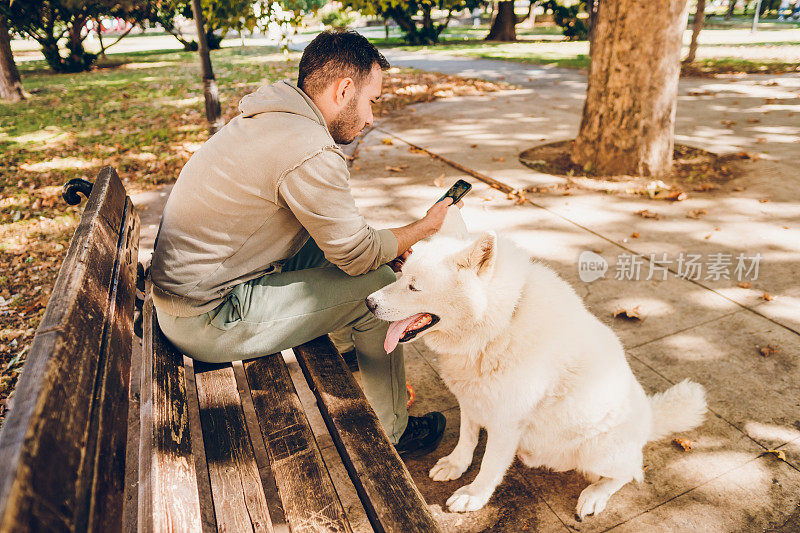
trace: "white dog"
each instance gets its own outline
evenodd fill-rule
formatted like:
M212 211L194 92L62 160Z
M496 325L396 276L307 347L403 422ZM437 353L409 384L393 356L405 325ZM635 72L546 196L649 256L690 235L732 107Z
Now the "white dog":
M706 410L704 387L686 380L649 399L629 368L621 343L613 331L591 314L569 284L547 267L530 260L529 254L507 239L499 239L490 231L477 238L438 236L416 246L397 281L368 296L367 302L377 317L391 322L385 348L389 352L399 343L422 337L429 348L439 355L441 377L458 400L461 412L460 440L451 454L439 460L429 474L436 481L458 479L471 464L481 426L487 430L488 440L479 473L471 484L461 487L446 501L450 511L473 511L484 507L517 454L526 466L550 468L555 471L578 470L592 483L580 493L576 514L580 518L603 511L610 496L629 481L642 479L642 447L649 441L700 425Z

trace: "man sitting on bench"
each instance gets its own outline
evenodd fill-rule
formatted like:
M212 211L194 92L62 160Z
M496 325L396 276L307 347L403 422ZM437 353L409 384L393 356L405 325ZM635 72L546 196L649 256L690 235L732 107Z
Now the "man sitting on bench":
M383 74L389 63L367 39L354 32L325 32L308 44L300 61L297 87L286 81L264 86L240 100L240 114L209 139L184 166L165 207L154 250L151 269L152 297L161 329L177 348L196 360L217 363L253 358L288 349L330 332L340 351L354 346L364 391L388 436L403 457L429 453L441 442L446 418L436 411L421 417L409 417L406 406L406 384L402 344L387 355L383 347L389 325L368 312L364 298L394 280L412 245L440 230L451 198L435 204L423 218L403 227L377 230L367 224L357 209L350 190L346 158L337 145L351 143L373 119L371 104L380 99Z

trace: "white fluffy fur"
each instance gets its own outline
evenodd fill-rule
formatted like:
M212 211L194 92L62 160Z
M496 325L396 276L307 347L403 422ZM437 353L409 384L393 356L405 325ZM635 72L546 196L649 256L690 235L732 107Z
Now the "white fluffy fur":
M458 489L446 503L451 511L472 511L484 507L516 455L529 467L546 467L556 471L578 470L591 482L578 499L577 514L580 518L603 511L610 496L629 481L642 479L642 449L646 442L700 425L706 409L703 387L687 380L649 399L628 366L622 345L614 332L589 312L571 286L548 267L530 260L528 253L509 240L489 232L477 237L438 236L416 246L398 281L370 295L377 317L388 321L400 320L421 311L439 315L441 322L418 335L439 357L441 376L460 404L461 416L460 439L454 450L433 467L429 476L439 481L459 478L471 464L481 426L488 431L487 446L478 475L472 483Z

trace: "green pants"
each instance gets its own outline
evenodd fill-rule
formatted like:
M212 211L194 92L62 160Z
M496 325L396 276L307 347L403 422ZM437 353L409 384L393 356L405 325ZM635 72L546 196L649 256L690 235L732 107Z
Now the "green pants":
M364 299L373 292L395 281L395 273L386 265L360 276L350 276L327 260L312 238L302 249L285 263L281 272L268 274L236 286L218 307L202 315L191 317L175 317L156 308L161 329L177 348L196 360L217 363L254 358L294 347L324 334L334 332L340 347L349 340L355 345L364 392L392 443L397 443L407 424L405 368L402 345L398 345L392 353L386 354L383 346L389 323L377 319L367 308Z

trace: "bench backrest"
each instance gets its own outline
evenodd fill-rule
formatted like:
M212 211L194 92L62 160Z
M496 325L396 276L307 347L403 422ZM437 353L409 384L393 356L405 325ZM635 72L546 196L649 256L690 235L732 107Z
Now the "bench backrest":
M0 531L100 531L117 530L121 522L124 487L128 393L133 332L133 317L139 232L138 217L115 170L107 166L99 174L58 276L44 316L35 336L14 396L10 412L0 433Z

